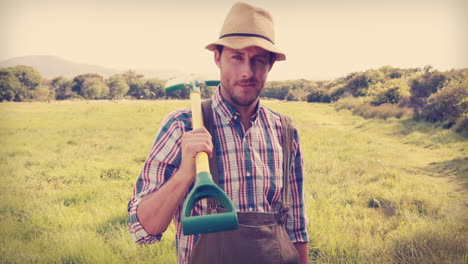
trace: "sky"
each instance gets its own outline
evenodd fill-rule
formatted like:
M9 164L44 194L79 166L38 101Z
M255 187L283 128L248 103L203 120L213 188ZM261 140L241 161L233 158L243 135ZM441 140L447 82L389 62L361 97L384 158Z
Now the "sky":
M94 64L123 70L139 68L218 74L218 70L213 60L213 53L203 48L217 39L225 17L233 3L238 1L210 0L184 1L180 0L105 0L99 1L83 0L79 1L57 0L0 0L0 61L15 57L34 55L51 55L81 63ZM354 72L378 68L387 65L404 68L432 65L435 69L444 70L468 68L468 0L282 0L249 0L244 2L270 10L274 18L277 47L287 55L287 61L275 63L268 80L304 79L319 80L333 79Z

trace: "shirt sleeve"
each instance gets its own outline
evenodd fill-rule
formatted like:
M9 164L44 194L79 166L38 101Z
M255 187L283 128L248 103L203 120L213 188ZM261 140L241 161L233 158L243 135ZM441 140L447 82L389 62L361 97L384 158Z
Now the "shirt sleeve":
M162 123L151 150L137 181L135 185L133 196L128 204L129 228L132 237L135 242L139 244L149 244L158 241L162 238L162 234L152 235L147 233L140 222L137 215L137 208L143 197L158 190L175 172L181 163L181 157L180 140L186 129L184 122L180 118L180 113L170 113Z
M292 242L308 242L308 236L307 230L308 220L304 204L303 181L303 161L298 132L296 128L294 128L294 137L292 151L290 171L290 189L289 196L290 194L291 207L288 213L286 228L288 234Z

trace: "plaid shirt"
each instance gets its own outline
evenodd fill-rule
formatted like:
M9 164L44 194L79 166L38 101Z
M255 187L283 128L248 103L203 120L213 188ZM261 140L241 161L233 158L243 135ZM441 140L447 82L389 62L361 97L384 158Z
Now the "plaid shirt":
M279 114L259 104L255 113L252 118L252 125L250 129L245 131L241 122L240 114L221 96L218 88L212 98L213 115L215 127L214 137L219 178L218 184L232 200L237 211L277 212L281 206L281 197L283 182L282 163L283 165L281 123ZM151 235L146 232L139 221L136 212L139 203L144 196L157 190L174 174L181 163L181 136L187 131L192 130L191 121L191 113L189 109L182 109L170 113L163 122L156 138L149 156L136 183L133 197L128 204L129 222L129 228L133 239L139 244L148 244L160 240L163 234ZM304 206L303 191L303 164L297 130L294 129L294 142L292 148L290 182L290 196L291 206L286 223L286 229L292 242L308 242L307 221ZM188 263L193 247L198 239L198 235L183 236L181 221L183 200L177 210L173 219L175 226L178 263ZM195 207L195 214L204 214L206 210L206 204Z

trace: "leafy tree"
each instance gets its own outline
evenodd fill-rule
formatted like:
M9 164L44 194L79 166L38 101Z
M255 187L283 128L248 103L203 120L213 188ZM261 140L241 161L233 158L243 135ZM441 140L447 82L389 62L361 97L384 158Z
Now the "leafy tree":
M38 86L37 88L30 92L32 100L39 101L50 101L50 99L54 99L55 97L55 91L50 89L49 88L48 81L44 80L44 83Z
M127 93L129 89L129 87L125 79L122 75L115 75L110 77L108 81L109 93L109 97L112 99L120 99L124 97Z
M43 86L41 88L42 78L38 72L33 68L29 66L17 66L15 67L5 68L1 69L2 71L2 86L0 90L2 90L2 100L9 100L20 101L36 99L35 98L36 95L43 94L46 90ZM41 91L37 91L40 87ZM12 75L15 77L14 79Z
M74 78L72 84L72 92L77 93L75 94L81 95L81 91L83 84L86 79L87 78L99 76L98 74L82 74L84 75L79 75Z
M271 98L282 100L286 99L287 94L288 96L289 91L291 88L286 83L277 81L273 81L268 83L262 92L262 97Z
M379 83L373 86L373 90L372 88L369 92L369 96L373 99L371 99L371 104L375 106L381 105L386 103L395 104L399 103L401 98L409 95L409 87L406 80L400 79L390 79L383 83Z
M378 71L382 72L385 76L386 78L393 79L397 79L403 77L405 74L405 70L388 66L384 66L378 69Z
M24 99L34 99L35 90L38 89L42 82L42 78L40 74L32 67L28 66L15 66L17 67L12 67L11 70L15 75L19 81L24 87L20 96Z
M377 94L371 102L372 105L376 106L387 103L394 104L398 103L400 99L400 94L398 90L398 87L394 87L387 90L382 91L381 93Z
M285 99L288 101L304 101L306 100L309 93L310 92L303 88L305 87L301 87L301 88L294 90L290 89L287 94Z
M102 99L107 97L109 92L109 87L106 85L102 76L98 74L82 74L84 75L79 75L74 78L72 84L72 91L86 99Z
M83 86L81 90L82 96L87 99L103 99L107 97L109 93L109 88L105 83L102 77L92 77L94 78L89 78L84 81Z
M216 89L218 87L212 86L207 86L204 84L202 84L200 88L201 90L201 96L203 99L207 99L211 97Z
M331 98L327 89L323 88L319 88L314 90L307 96L307 102L318 102L329 103L331 102Z
M346 87L342 84L335 86L330 89L330 100L333 101L338 101L340 98L345 97L346 93L348 95L350 94L346 92Z
M422 118L430 122L442 122L446 128L453 126L464 113L468 113L468 78L462 82L454 81L449 83L428 98L427 103L423 106L422 113Z
M27 66L17 66L11 68L12 72L16 75L19 81L24 85L30 89L32 89L40 85L42 80L41 76L33 67Z
M414 110L414 119L419 120L421 116L420 109L422 109L426 103L428 97L432 94L438 91L444 84L446 80L446 76L442 74L437 71L433 71L431 66L426 66L424 70L424 74L411 80L410 85L410 91L411 95L410 98L410 102Z
M62 76L60 76L55 78L50 81L50 85L51 89L55 91L55 99L58 100L62 100L79 97L76 93L72 91L72 81Z
M146 93L145 91L146 87L145 86L145 80L141 79L129 79L127 82L129 86L128 95L129 95L137 99L145 99L147 95L148 93L149 95L149 89Z
M288 101L300 101L299 97L293 92L289 91L288 94L287 94L285 99Z
M147 80L145 85L147 90L149 90L150 94L150 99L156 99L163 98L165 95L164 86L165 88L165 81L164 81L157 79L150 79L148 80Z
M190 91L188 87L185 87L187 88L183 89L173 92L166 94L167 97L177 99L188 99L190 95Z
M24 88L24 87L20 82L14 73L8 68L0 68L0 102L3 101L18 101L18 97L17 96Z
M399 69L395 69L389 74L389 78L393 79L397 79L402 77L403 75L402 71Z
M282 100L295 101L299 101L306 100L309 93L318 87L323 85L323 82L318 82L302 79L298 80L276 81L268 82L262 92L261 96L267 98L272 98Z
M384 81L385 77L383 73L377 70L371 70L361 73L355 73L351 74L348 78L347 84L345 85L345 89L351 94L356 97L366 96L369 88L373 85Z

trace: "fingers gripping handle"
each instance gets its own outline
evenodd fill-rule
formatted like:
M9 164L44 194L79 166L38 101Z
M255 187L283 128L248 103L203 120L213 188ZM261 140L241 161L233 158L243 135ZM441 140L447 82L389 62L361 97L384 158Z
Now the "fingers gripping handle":
M199 86L204 83L207 86L216 86L220 84L220 80L208 80L204 81L196 80L192 75L186 78L185 82L166 87L165 90L167 92L172 92L189 87L190 91L190 96L192 116L192 125L194 130L203 127L203 122L201 106L201 96ZM197 174L201 172L209 172L209 159L207 153L203 152L199 152L196 157L196 170Z

